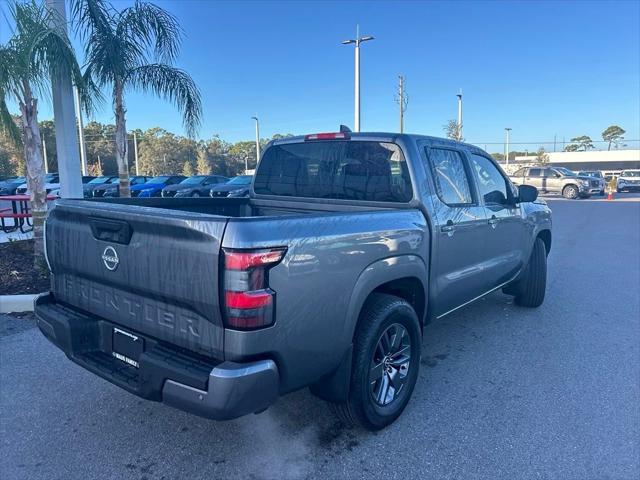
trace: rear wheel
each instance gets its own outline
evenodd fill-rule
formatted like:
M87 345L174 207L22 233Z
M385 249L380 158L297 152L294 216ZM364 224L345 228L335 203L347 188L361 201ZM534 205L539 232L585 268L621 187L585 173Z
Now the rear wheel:
M373 294L367 302L361 313L355 337L349 397L345 403L334 404L336 412L343 422L350 424L358 424L369 430L379 430L392 423L404 410L412 394L418 375L421 351L421 335L418 317L409 303L397 297L384 294Z
M578 187L574 185L568 185L563 188L562 193L563 197L567 198L568 199L575 199L578 197L579 193Z
M196 191L197 192L194 192L192 196L195 197L201 197L200 193Z

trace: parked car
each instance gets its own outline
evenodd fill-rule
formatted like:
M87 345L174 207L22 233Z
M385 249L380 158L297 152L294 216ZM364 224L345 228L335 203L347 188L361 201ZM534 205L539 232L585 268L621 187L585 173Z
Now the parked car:
M26 177L14 177L14 178L3 180L5 181L0 182L0 196L15 195L17 188L24 184L26 181Z
M40 331L75 363L132 393L209 418L223 420L265 410L281 395L309 386L313 393L333 403L342 418L373 430L387 426L401 414L410 399L419 373L423 329L428 320L446 315L487 294L502 289L523 307L539 307L545 297L547 256L552 244L551 212L532 185L514 186L489 154L471 145L419 135L339 132L272 140L263 153L247 198L212 198L186 205L178 199L113 199L108 202L61 199L46 221L46 256L51 273L52 293L38 297L34 310Z
M557 193L568 199L587 198L593 194L599 194L604 188L604 181L587 176L581 176L566 168L562 167L524 167L509 176L515 185L530 185L536 187L540 193Z
M621 172L617 179L617 191L620 192L628 191L629 192L636 191L640 191L640 170L636 169L628 169Z
M117 176L114 181L97 186L93 189L92 196L95 197L119 197L119 179ZM145 184L151 177L141 176L134 176L130 178L130 186Z
M4 176L0 176L0 184L8 180L12 180L17 178L17 176L10 176L2 175Z
M52 190L59 190L60 186L58 173L49 173L45 175L45 189L48 195ZM25 194L30 194L27 183L23 183L22 185L18 186L16 190L16 194L24 195Z
M118 181L118 176L109 175L107 176L100 176L93 179L83 185L83 196L86 198L92 197L94 189L104 185L110 184Z
M607 183L601 170L583 170L578 172L578 176L586 176L599 179L601 183L601 190L599 193L602 197L605 193Z
M187 177L180 175L165 175L152 178L145 183L137 185L131 187L131 197L157 197L161 196L162 189L169 185L178 184Z
M211 188L208 195L214 198L227 197L245 197L249 195L249 191L253 176L251 175L240 175L223 184L217 185Z
M226 177L217 175L199 175L195 176L189 177L176 184L170 185L162 189L162 197L198 197L207 196L212 185L216 185L224 183L230 180Z

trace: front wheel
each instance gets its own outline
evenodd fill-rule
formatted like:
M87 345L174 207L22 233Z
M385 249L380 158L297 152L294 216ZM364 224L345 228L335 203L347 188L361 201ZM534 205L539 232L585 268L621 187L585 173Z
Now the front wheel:
M339 404L334 404L336 412L345 424L358 424L371 431L382 429L397 419L403 411L410 399L418 376L421 352L421 335L418 317L411 305L401 298L384 294L373 294L367 302L360 316L354 340L354 349L349 396L346 402Z
M579 192L578 187L574 185L566 185L562 191L562 196L565 198L570 199L574 199L578 198Z
M525 307L535 308L540 306L544 302L546 288L547 268L547 261L546 248L544 243L541 238L536 238L529 261L522 277L513 288L515 295L515 304Z

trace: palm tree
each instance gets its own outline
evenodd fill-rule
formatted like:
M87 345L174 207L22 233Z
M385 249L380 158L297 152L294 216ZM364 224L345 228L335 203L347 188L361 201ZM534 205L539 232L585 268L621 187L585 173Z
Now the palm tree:
M124 94L127 89L134 89L153 93L174 103L182 112L184 125L189 135L193 136L200 123L202 113L200 95L197 87L187 72L171 66L178 53L182 32L175 18L163 9L152 4L138 1L133 6L118 12L103 0L75 0L73 4L73 15L85 44L86 66L84 77L86 82L101 89L112 88L116 128L115 137L121 196L130 196L129 172L128 164Z
M45 7L31 0L21 3L12 3L10 9L15 25L15 31L6 44L0 46L0 128L15 144L23 146L26 163L27 182L31 195L31 205L34 229L35 251L35 265L42 265L43 240L43 225L46 214L46 195L40 130L38 124L38 97L50 95L50 78L54 76L71 74L72 79L81 92L85 107L89 107L81 73L72 47L64 31L55 28L55 13L50 11ZM13 120L8 107L10 101L16 102L20 110L20 117L17 123Z

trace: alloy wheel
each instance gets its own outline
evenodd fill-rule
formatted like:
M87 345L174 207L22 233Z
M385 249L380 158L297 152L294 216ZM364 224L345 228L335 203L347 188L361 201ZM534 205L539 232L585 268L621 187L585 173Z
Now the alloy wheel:
M374 350L370 366L370 393L375 403L379 406L386 407L396 400L402 392L408 376L411 360L411 341L409 333L404 326L394 323L385 329L378 341Z

